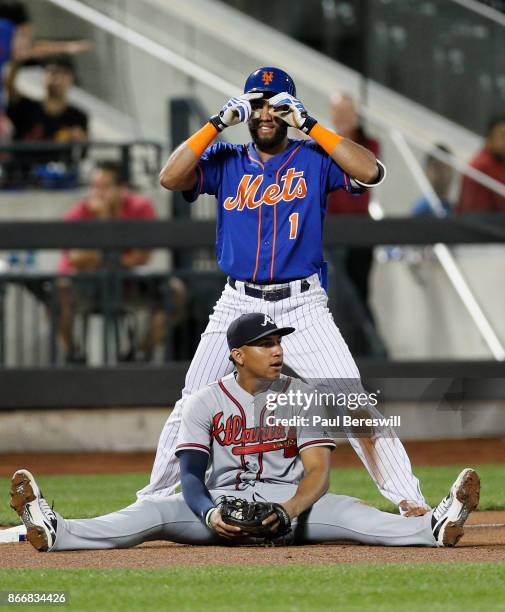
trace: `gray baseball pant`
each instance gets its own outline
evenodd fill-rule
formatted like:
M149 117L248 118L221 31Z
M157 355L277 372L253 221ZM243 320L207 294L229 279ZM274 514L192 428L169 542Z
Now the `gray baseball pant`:
M120 511L90 519L65 519L58 515L57 536L52 551L88 549L107 549L132 547L147 541L166 540L183 544L203 545L230 544L228 540L221 538L203 524L193 513L184 501L182 493L165 498L145 497ZM396 546L437 546L431 528L431 512L422 517L406 518L368 506L356 498L327 493L293 524L296 544L307 544L346 540L371 545ZM230 495L250 500L280 502L286 501L294 495L297 487L293 485L282 485L258 482L239 491L229 489L213 490L209 493L215 501L222 495Z

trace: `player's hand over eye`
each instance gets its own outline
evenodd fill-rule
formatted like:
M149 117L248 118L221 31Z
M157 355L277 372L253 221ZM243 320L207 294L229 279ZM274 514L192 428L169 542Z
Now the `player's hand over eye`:
M228 539L232 539L235 537L242 535L242 531L240 528L223 522L221 517L221 513L218 507L211 513L209 520L210 527L220 536Z
M218 114L211 117L210 121L216 128L220 132L227 127L247 122L251 116L252 111L250 101L254 99L261 98L263 94L260 91L255 93L247 93L230 99L222 108Z
M286 92L282 92L269 99L269 104L272 109L271 114L281 119L291 126L308 133L316 122L316 120L310 117L302 102Z

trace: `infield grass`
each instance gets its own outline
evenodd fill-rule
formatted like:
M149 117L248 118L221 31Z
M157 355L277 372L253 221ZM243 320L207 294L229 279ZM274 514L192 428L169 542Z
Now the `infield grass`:
M145 473L136 473L105 475L48 476L38 477L35 472L35 476L50 505L54 499L56 510L66 518L86 518L105 514L127 506L135 500L135 492L144 486L148 481L149 475ZM331 480L331 492L357 497L381 509L394 512L396 508L380 495L366 471L361 468L332 469ZM486 464L474 466L480 474L482 482L481 500L479 506L479 510L505 510L505 465ZM445 496L460 470L467 466L450 465L415 468L415 473L420 480L424 494L431 505L435 505ZM0 478L0 498L6 501L0 504L0 525L19 525L19 518L9 507L8 499L10 480L6 478Z
M118 610L251 611L357 610L392 611L496 611L505 610L505 564L491 564L364 565L256 567L217 566L206 568L173 568L169 570L145 569L111 570L0 570L0 590L17 590L68 591L70 606L44 606L45 609L105 610L109 612Z

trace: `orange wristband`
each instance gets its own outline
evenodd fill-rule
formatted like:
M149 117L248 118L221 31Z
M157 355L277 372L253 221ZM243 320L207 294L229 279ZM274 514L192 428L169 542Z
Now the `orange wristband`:
M310 137L314 139L325 151L328 155L332 154L335 148L344 138L325 128L318 123L317 122L309 133Z
M186 140L186 144L195 154L199 158L201 157L205 150L215 138L218 132L218 130L209 122L188 139Z

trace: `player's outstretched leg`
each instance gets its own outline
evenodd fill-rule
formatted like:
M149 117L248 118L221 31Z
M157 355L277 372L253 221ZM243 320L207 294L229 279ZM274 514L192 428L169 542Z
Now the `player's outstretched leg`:
M65 519L51 509L42 494L32 474L26 470L19 470L12 476L11 497L11 506L21 518L27 529L27 540L40 552L52 551L127 548L155 539L168 539L175 542L190 544L200 544L219 543L218 539L191 511L184 501L182 495L175 495L167 499L140 500L133 504L116 512L90 519Z
M317 382L319 390L329 391L334 394L364 393L358 369L348 348L328 309L326 294L319 288L317 279L311 283L314 288L296 297L300 304L295 303L296 307L279 317L271 314L278 325L296 327L296 332L283 339L285 363L295 370L300 377L313 383ZM421 491L419 482L412 472L411 464L404 447L394 430L389 427L375 428L373 437L352 436L352 432L345 431L351 444L384 496L390 499L392 493L406 500L411 500L421 507L426 505ZM382 417L379 411L370 405L359 408L373 417Z
M160 533L160 515L156 509L142 502L111 514L91 519L66 520L53 510L46 501L32 474L27 470L22 469L15 472L11 482L11 507L18 513L26 527L28 541L40 552L65 550L118 548L133 546L150 539L155 539Z
M471 468L465 468L453 484L448 494L434 509L432 515L432 523L433 533L438 546L452 547L456 545L464 533L463 527L470 513L474 511L478 506L480 494L480 479L477 473Z
M463 526L470 513L476 509L479 499L480 483L478 475L474 470L468 468L462 471L452 486L449 493L435 509L423 516L407 518L378 510L354 498L329 494L322 497L312 508L306 517L301 517L296 532L297 541L301 543L314 543L331 541L348 540L371 545L394 546L427 546L431 547L454 546L463 534Z
M32 474L27 470L22 469L15 472L11 481L11 498L10 505L18 514L26 527L27 533L27 540L38 550L43 552L52 548L56 539L57 517L44 498Z

